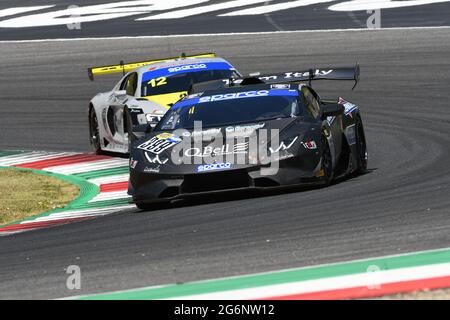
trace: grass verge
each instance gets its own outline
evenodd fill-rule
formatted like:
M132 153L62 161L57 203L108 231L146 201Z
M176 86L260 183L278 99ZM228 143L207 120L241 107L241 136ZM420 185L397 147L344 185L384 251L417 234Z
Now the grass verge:
M13 169L0 169L0 225L23 219L57 208L63 207L77 197L80 192L79 187L53 177L42 175L27 171L21 171Z

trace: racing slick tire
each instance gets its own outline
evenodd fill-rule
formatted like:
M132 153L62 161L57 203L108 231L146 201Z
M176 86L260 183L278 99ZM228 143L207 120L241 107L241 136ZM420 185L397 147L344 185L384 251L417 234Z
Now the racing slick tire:
M90 143L94 151L97 155L103 154L103 152L100 145L99 128L98 121L96 114L93 107L92 106L89 110L89 127L90 139Z
M323 175L324 185L326 186L330 185L333 180L334 176L334 172L333 168L331 152L329 144L327 139L324 132L324 134L322 134L322 144L323 148L322 155L322 165L321 169L323 170Z
M146 211L150 210L152 209L152 205L150 204L138 202L135 202L136 207L141 210Z
M133 125L131 117L129 113L129 111L128 107L125 107L124 112L125 119L124 120L126 125L126 129L128 136L128 153L132 152L131 151L131 147L133 143L136 139L136 137L133 133Z
M165 209L170 205L170 201L164 201L162 202L147 203L143 202L135 202L136 207L141 210L146 211L158 210Z
M359 114L356 118L355 123L355 130L356 140L358 169L357 169L356 173L361 174L367 172L368 156L367 147L364 129L362 121L360 116Z

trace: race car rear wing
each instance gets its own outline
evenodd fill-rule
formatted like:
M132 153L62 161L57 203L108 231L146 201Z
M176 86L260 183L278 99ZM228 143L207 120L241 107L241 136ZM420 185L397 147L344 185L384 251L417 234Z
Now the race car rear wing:
M307 81L311 84L312 80L345 80L350 81L350 80L355 82L353 89L355 88L359 80L360 74L360 68L358 63L353 67L329 68L314 69L310 69L307 71L292 72L288 72L276 74L272 74L262 75L258 73L249 75L250 77L257 78L267 84L271 84L291 82L302 82ZM242 81L245 82L245 79Z
M117 65L111 65L95 67L88 68L88 75L90 80L93 81L95 76L100 75L110 74L117 73L122 73L124 74L137 68L155 63L172 61L180 59L193 58L212 58L216 57L216 53L203 53L194 55L186 56L183 52L182 55L178 57L167 58L145 61L125 63L122 61Z
M308 81L311 86L311 82L317 80L342 80L353 81L355 82L352 90L355 88L359 80L360 72L360 68L358 64L353 67L331 68L311 69L307 71L289 72L274 74L268 74L262 75L259 73L254 73L244 78L227 79L221 80L216 80L195 84L191 88L190 93L197 93L217 89L236 86L242 86L254 84L277 84L293 82L295 83Z

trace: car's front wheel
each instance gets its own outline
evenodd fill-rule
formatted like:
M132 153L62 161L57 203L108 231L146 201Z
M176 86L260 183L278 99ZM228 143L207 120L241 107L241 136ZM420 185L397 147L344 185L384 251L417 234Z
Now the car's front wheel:
M135 202L136 207L141 210L146 211L150 210L151 209L151 205L147 204L148 203Z
M166 209L170 204L170 202L157 202L153 203L141 202L135 202L136 207L141 210L146 211L150 211Z
M95 154L102 154L102 151L100 143L99 129L98 120L95 112L93 108L90 108L89 113L89 122L90 142Z
M323 149L322 154L322 170L323 178L325 185L329 185L332 181L334 177L334 173L332 159L330 147L328 141L328 140L325 135L326 134L322 134L322 145Z

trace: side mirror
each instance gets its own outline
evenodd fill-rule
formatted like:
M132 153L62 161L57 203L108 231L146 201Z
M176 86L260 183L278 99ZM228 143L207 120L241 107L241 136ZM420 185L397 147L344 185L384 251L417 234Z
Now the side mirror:
M327 105L322 105L322 114L321 119L324 120L328 118L329 117L337 116L344 113L345 107L339 104L325 104Z
M113 94L116 98L121 98L126 96L127 95L126 90L116 90L118 91L114 91Z

